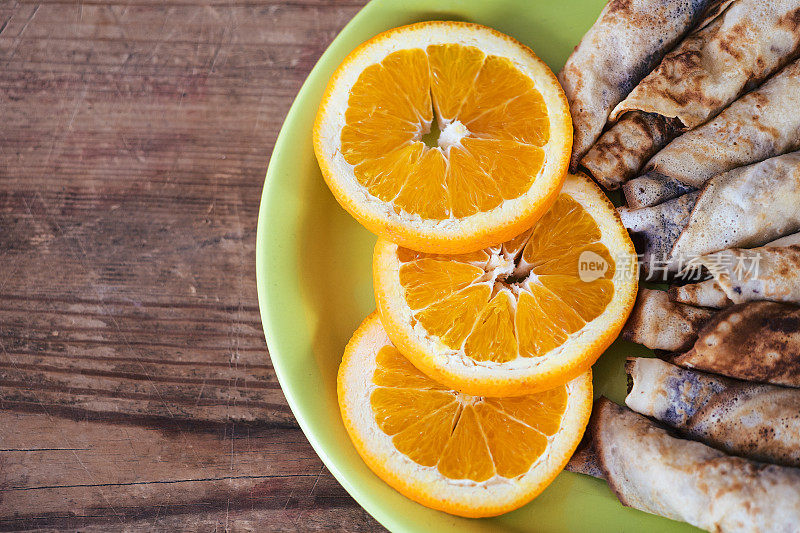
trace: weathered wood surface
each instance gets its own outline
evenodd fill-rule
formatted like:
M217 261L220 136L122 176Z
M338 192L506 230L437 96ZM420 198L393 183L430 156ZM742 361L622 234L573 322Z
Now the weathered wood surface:
M259 197L269 154L291 100L324 48L362 5L362 0L55 0L47 2L0 0L0 529L161 530L373 530L379 527L346 493L323 467L291 415L271 368L258 317L254 270L255 229Z

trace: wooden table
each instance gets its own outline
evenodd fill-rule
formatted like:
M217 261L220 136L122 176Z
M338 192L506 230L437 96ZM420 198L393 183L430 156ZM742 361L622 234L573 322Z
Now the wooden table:
M61 528L88 531L141 530L374 530L380 527L342 489L323 466L293 419L270 365L257 308L255 277L255 228L263 178L275 138L294 95L326 46L361 6L363 0L55 0L48 1L0 0L0 529Z

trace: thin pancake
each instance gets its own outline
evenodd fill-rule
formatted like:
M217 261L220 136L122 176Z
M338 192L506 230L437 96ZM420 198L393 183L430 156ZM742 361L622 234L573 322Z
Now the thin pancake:
M649 348L674 352L687 350L693 346L703 325L710 320L713 315L713 311L670 301L665 291L642 289L639 293L634 307L621 333L622 339L644 345Z
M764 300L800 304L800 246L788 246L784 247L763 247L751 249L731 249L699 257L697 261L705 267L729 299L734 303L741 303L749 301Z
M703 326L692 349L684 354L669 356L667 360L680 366L745 380L800 388L800 307L788 304L761 301L731 306L720 311Z
M631 90L691 28L710 5L720 4L719 0L610 0L569 58L558 77L568 97L575 131L572 156L573 172L578 161L599 136L611 111Z
M670 253L675 243L689 221L691 213L699 196L699 192L692 192L659 205L640 209L619 208L618 212L623 224L629 231L637 250L641 255L640 265L643 273L649 280L658 275L665 281L677 272L681 265L670 260Z
M720 532L795 531L800 519L800 469L761 463L729 455L698 442L676 438L650 420L602 397L595 405L590 427L599 463L605 474L609 485L623 505L669 518L686 522L707 530Z
M587 431L584 438L569 461L565 469L571 472L587 475L599 478L604 478L604 474L598 463L596 453L590 436Z
M697 190L693 187L687 186L673 178L659 173L654 170L644 175L624 183L622 188L628 208L638 208L654 206L692 191ZM693 133L689 131L686 135Z
M676 118L683 127L659 132L661 138L620 149L617 157L603 157L597 152L610 144L603 141L588 152L581 164L592 169L592 175L600 181L619 181L613 176L634 176L653 155L684 130L699 126L796 57L800 44L800 32L797 27L800 16L800 7L795 0L738 0L730 5L721 15L704 27L692 33L661 61L659 65L611 112L610 120L616 120L628 112L657 114L665 119ZM625 136L615 128L630 128L630 122L622 122L605 133L608 140ZM606 161L605 166L593 165L592 161Z
M713 278L702 282L670 287L669 296L672 301L703 307L720 308L747 301L763 300L778 301L800 304L800 261L798 249L800 245L800 232L773 241L759 248L751 249L734 249L700 257L695 261L707 267Z
M624 190L628 206L654 205L675 197L692 188L699 188L712 177L732 169L800 149L800 113L787 111L800 109L800 61L795 61L768 80L760 87L735 101L711 121L678 137L651 159L644 168L646 174L625 184Z
M616 124L603 134L580 161L580 165L602 185L607 189L614 190L635 176L644 162L642 154L651 154L657 152L661 147L666 145L680 133L682 126L677 119L664 117L656 114L639 112L631 112L625 114Z
M627 406L639 413L653 418L677 430L683 435L729 453L756 460L791 466L800 466L800 390L770 385L755 384L681 368L658 359L648 358L629 358L625 368L634 385L625 400Z
M734 247L755 247L800 230L800 152L792 152L752 165L731 170L710 180L703 189L691 214L688 224L676 241L671 253L672 262L686 260Z
M714 21L689 36L650 73L611 113L612 121L627 111L641 111L679 119L686 128L694 128L708 120L748 90L754 87L785 65L796 56L800 45L800 7L796 0L739 0L732 4Z
M670 287L668 291L669 299L674 302L709 308L720 309L729 306L733 304L721 287L714 279L710 279L698 283L694 283L683 285L674 285Z

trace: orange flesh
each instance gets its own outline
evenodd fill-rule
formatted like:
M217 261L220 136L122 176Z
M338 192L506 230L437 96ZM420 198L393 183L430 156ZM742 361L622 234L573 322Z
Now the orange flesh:
M526 473L546 449L548 437L558 432L567 402L566 385L545 392L510 398L488 398L465 395L441 386L420 372L392 346L385 346L378 353L372 382L375 386L369 400L379 428L390 437L397 450L422 466L436 467L441 474L452 479L467 479L480 482L497 475L512 479Z
M485 54L477 48L455 44L445 44L393 52L378 63L365 68L351 89L341 136L341 148L344 159L353 166L356 179L373 195L394 205L394 209L434 220L465 217L495 208L504 201L516 198L529 190L544 162L543 146L549 139L549 121L544 101L531 79L518 70L508 59ZM429 147L421 140L435 118L442 133L437 147Z
M608 250L600 241L601 235L597 224L584 208L567 194L561 194L553 206L535 227L503 245L464 255L445 256L421 253L399 248L397 253L401 264L399 278L413 316L429 334L437 336L451 349L460 350L474 361L504 363L518 358L542 356L565 343L567 339L601 314L613 297L615 263ZM583 254L604 260L609 268L596 279L581 279L579 265Z

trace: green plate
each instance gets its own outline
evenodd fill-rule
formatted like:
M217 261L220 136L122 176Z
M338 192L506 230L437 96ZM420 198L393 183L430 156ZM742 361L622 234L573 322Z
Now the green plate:
M256 260L260 311L273 366L294 415L319 456L345 489L375 518L392 531L446 532L509 531L565 532L570 531L693 531L691 527L621 506L603 481L564 471L536 500L516 511L491 519L464 519L426 508L400 495L371 472L356 453L341 422L336 395L336 374L344 347L363 318L374 309L370 258L375 238L338 206L322 179L312 148L312 125L326 82L344 57L359 44L389 28L426 20L463 20L487 25L514 37L531 47L556 72L603 7L605 0L373 0L344 28L311 72L289 112L272 154L263 192L258 223ZM625 395L624 356L649 353L645 348L618 340L595 365L594 393L621 403Z

